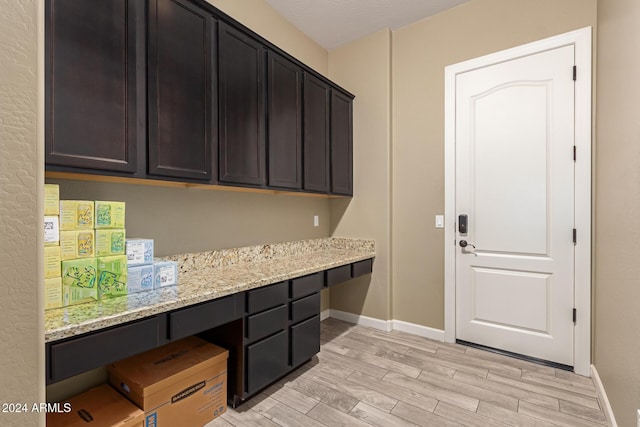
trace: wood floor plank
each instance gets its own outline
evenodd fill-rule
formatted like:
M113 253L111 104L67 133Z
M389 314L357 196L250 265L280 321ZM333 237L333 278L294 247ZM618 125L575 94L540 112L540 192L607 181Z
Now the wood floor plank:
M589 397L571 392L557 389L553 387L549 387L537 384L525 379L516 379L495 374L489 373L488 379L501 383L510 385L553 397L578 404L593 409L599 410L600 406L598 400L595 398Z
M480 402L477 412L479 414L497 421L505 423L512 426L521 427L555 427L558 425L549 422L516 412L511 411L491 404L486 402Z
M384 340L376 339L370 335L364 335L356 331L351 331L344 335L345 338L349 338L353 340L360 341L366 343L370 343L377 347L378 350L387 350L392 351L403 354L411 347L400 344Z
M392 343L427 352L435 353L438 347L435 342L426 340L420 341L410 340L403 336L399 336L389 333L390 332L375 331L371 336L373 339L385 341Z
M302 426L309 427L327 427L321 423L303 414L288 406L281 403L277 404L264 413L265 418L266 418L280 426L289 427L298 427Z
M484 370L490 370L502 375L520 377L522 373L522 369L491 360L475 357L466 353L453 352L448 349L439 349L435 354L436 358L452 361L464 365L474 366Z
M360 426L365 427L369 427L371 425L352 416L339 411L330 406L321 403L309 412L308 416L329 427L349 427L353 426L356 427Z
M554 368L519 359L471 347L463 346L466 349L465 354L483 359L496 361L505 365L525 370L553 375L555 372Z
M260 393L241 406L243 411L244 410L250 409L257 413L261 414L277 404L279 402L272 397L273 393L268 394Z
M550 396L533 392L529 390L493 381L462 372L456 372L454 379L467 384L475 385L482 388L507 395L523 401L546 407L549 409L559 411L559 400Z
M363 402L387 412L391 411L398 401L397 399L388 396L377 391L357 383L325 372L321 372L312 379L321 384L334 389L340 392L353 397Z
M227 422L236 427L250 427L254 426L263 427L277 427L278 425L264 416L250 409L237 408L236 410L229 410L221 417Z
M381 357L354 349L352 349L345 355L358 361L366 363L386 369L390 371L397 372L416 379L421 372L421 369Z
M402 331L394 330L388 333L390 335L413 343L416 345L424 345L425 343L429 343L429 345L435 347L436 349L441 348L463 353L466 351L466 347L461 345L452 343L448 343L440 341L431 340L412 334Z
M457 380L441 376L423 372L418 378L418 380L458 393L486 402L493 404L511 411L516 412L518 407L518 399L510 396L467 383L462 383Z
M569 380L564 379L553 376L546 375L533 372L523 371L522 378L536 383L580 394L583 394L590 397L597 397L596 387L590 388L582 384L573 382Z
M388 412L379 409L366 404L367 403L360 402L349 414L375 427L401 427L405 426L410 427L416 425Z
M442 401L441 400L433 413L457 423L461 426L478 427L485 427L490 426L494 427L503 426L508 426L508 424L486 417L473 411L460 410L457 407Z
M518 412L527 415L559 425L573 427L602 427L602 424L590 421L561 412L551 411L545 408L525 402L521 402L519 406Z
M388 350L384 349L385 350L380 350L375 354L380 357L381 357L421 369L421 370L449 377L453 377L456 371L455 369L425 360Z
M405 354L408 356L414 357L436 364L444 366L460 371L476 375L480 377L486 377L488 373L488 369L464 364L438 357L435 356L435 353L431 353L412 348Z
M284 386L271 393L271 398L276 401L286 405L304 414L308 412L319 403L319 400L302 393L292 387Z
M316 400L324 403L342 412L348 413L357 404L359 400L353 397L309 379L300 378L295 381L288 383L287 386L293 388L299 392Z
M602 410L596 410L579 405L574 403L561 400L560 403L560 411L567 414L570 414L576 417L603 424L604 425L608 424L605 414Z
M343 356L328 350L322 348L320 354L319 352L318 357L321 362L326 361L337 363L355 371L359 371L380 379L389 371L380 367L351 358Z
M227 421L221 416L206 424L202 427L226 427L233 426L233 424L232 424Z
M393 414L414 424L424 427L459 427L458 423L436 415L417 406L411 405L400 400L391 412Z
M574 383L579 383L586 387L595 388L592 378L582 376L571 372L559 369L555 369L554 375L558 378L568 380Z
M373 354L375 354L379 349L379 347L375 345L375 342L369 338L369 342L364 342L360 340L356 340L352 338L350 338L349 334L345 334L345 335L338 337L331 341L332 344L343 346L351 349L355 349Z
M475 411L480 400L465 395L461 393L453 391L415 379L403 375L395 372L389 372L383 379L384 382L395 384L441 401L440 403L445 402L449 403L457 407L471 411Z
M356 371L347 378L353 382L377 391L389 397L397 399L402 402L419 407L426 411L433 412L438 402L438 400L415 391L398 385L387 382L383 382L375 378Z

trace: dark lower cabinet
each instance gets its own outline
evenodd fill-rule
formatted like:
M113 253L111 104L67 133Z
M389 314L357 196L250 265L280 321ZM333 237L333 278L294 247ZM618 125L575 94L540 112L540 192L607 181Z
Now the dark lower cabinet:
M219 179L220 183L244 184L264 186L266 182L265 127L265 73L266 51L263 45L249 35L241 32L226 24L219 23L219 110L220 114L219 127Z
M305 72L304 85L304 115L303 169L304 171L303 190L328 193L330 188L330 86L323 81Z
M291 366L296 367L305 362L311 359L314 355L320 351L320 318L317 314L316 316L292 326L291 327L291 347L290 351L291 359Z
M145 19L144 2L136 0L83 1L71 0L47 0L45 4L45 159L47 170L68 170L113 172L131 175L137 171L137 149L145 147L145 77L144 73Z
M246 349L247 369L246 377L247 387L246 391L249 395L253 394L274 381L283 375L288 371L288 343L287 330L278 333L254 344L249 345Z
M331 193L349 196L353 195L353 175L352 171L353 159L353 150L352 109L353 97L336 89L332 89L331 102Z
M148 65L149 98L148 105L149 134L148 153L148 174L154 176L210 181L212 177L212 155L217 135L215 50L217 45L215 28L216 22L207 11L186 0L150 0L149 5Z

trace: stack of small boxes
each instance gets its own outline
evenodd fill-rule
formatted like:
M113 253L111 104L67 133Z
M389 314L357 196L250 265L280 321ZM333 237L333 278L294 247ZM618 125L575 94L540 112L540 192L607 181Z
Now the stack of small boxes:
M129 293L144 291L177 284L178 278L177 263L173 261L166 261L154 258L154 239L144 239L132 238L126 240L126 250L129 274L128 279L128 289Z
M44 251L45 303L45 309L59 308L62 304L62 289L61 266L60 240L59 225L59 185L45 184L44 241L45 246Z

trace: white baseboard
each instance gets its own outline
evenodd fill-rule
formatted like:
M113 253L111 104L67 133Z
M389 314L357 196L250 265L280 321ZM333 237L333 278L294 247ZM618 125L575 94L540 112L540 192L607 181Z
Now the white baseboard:
M348 322L389 332L389 331L396 330L409 333L437 341L444 342L444 331L399 320L391 320L387 321L375 318L355 314L333 309L323 311L320 317L323 321L325 312L329 311L328 317Z
M405 332L437 341L444 342L444 331L437 329L415 324L403 321L397 320L392 321L394 331L395 330Z
M330 317L340 320L348 322L389 332L392 328L391 321L386 321L379 319L374 318L355 314L334 309L330 309Z
M602 382L595 366L591 364L591 376L593 380L599 397L604 408L603 409L611 426L613 427L617 427L617 423L611 406Z
M330 309L326 309L320 313L320 321L322 321L330 317Z

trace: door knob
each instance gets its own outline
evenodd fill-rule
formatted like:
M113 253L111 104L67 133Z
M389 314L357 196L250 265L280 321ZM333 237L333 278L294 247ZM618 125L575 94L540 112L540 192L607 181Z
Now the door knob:
M475 250L475 245L471 244L470 244L465 240L460 240L459 243L460 247L465 248L468 246L470 246L474 248Z

